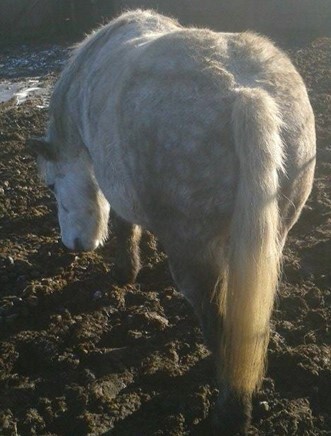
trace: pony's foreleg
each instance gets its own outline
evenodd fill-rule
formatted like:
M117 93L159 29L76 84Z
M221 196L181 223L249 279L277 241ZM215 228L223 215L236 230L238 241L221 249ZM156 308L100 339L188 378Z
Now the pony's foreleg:
M114 230L117 240L117 246L115 254L115 259L113 273L115 280L122 284L135 282L137 276L140 269L140 260L139 245L141 234L141 229L139 226L131 224L116 215L114 218L113 225Z

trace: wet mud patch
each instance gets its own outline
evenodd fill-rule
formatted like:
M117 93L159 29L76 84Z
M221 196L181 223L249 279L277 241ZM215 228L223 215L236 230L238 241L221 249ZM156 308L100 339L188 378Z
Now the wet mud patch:
M110 237L105 247L92 254L68 253L60 243L54 200L38 179L34 162L23 148L26 137L43 134L47 116L47 98L31 93L19 106L13 98L0 104L0 267L0 433L6 435L54 434L61 435L103 434L120 435L165 435L210 434L209 415L216 398L213 361L204 345L200 329L192 310L176 289L169 273L166 258L151 235L145 234L142 247L143 265L136 285L120 286L111 278L117 239L110 227ZM331 162L331 78L330 74L331 42L330 38L321 38L297 49L291 47L290 54L307 83L317 122L318 158L314 189L300 220L290 234L285 250L283 276L273 317L268 370L261 390L254 399L253 423L249 434L288 435L325 435L331 430L330 362L331 208L330 186ZM38 79L46 88L46 97L68 53L68 45L11 47L1 52L1 64L5 65L3 79L12 83Z

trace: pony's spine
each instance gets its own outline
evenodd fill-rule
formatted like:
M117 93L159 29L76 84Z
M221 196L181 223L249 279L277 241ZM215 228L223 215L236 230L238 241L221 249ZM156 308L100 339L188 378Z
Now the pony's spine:
M264 372L266 351L269 340L269 325L279 273L281 249L279 242L279 215L277 198L279 183L279 172L283 170L283 146L280 135L280 131L282 123L276 103L268 93L262 90L242 88L238 90L232 113L232 121L235 144L235 150L239 160L240 169L233 216L231 224L225 271L222 272L219 293L219 308L222 318L221 364L220 372L221 380L232 390L240 394L251 395L261 382Z

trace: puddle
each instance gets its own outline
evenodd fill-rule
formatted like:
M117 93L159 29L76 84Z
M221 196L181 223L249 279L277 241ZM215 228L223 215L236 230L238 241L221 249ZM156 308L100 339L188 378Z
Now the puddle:
M3 103L9 101L15 94L18 90L19 88L19 84L15 83L0 83L0 103Z
M1 81L0 86L0 104L5 103L11 100L14 105L19 105L31 98L39 97L41 103L36 106L42 108L48 107L50 94L51 91L50 86L43 83L37 78L29 79L25 81L14 82L8 81L10 80Z
M58 74L63 67L70 52L69 44L59 45L55 44L33 45L22 44L12 48L0 47L0 104L20 105L28 100L34 99L37 107L44 108L48 108L52 86Z

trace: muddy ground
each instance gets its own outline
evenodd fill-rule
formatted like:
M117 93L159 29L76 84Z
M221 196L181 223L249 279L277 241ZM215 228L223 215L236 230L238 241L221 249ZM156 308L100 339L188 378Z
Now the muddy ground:
M20 105L16 96L0 104L0 290L0 435L75 435L98 434L125 435L209 435L208 414L214 403L217 392L213 379L213 362L203 342L199 327L189 306L176 289L168 271L166 258L150 235L145 236L142 249L144 265L135 286L118 286L111 274L116 238L112 232L105 247L92 254L69 253L60 243L54 200L38 179L34 160L24 151L24 139L44 132L47 115L47 92L32 92ZM261 390L254 400L254 412L251 435L326 435L331 431L330 334L328 324L330 320L331 210L331 39L321 38L289 49L290 54L307 83L317 122L318 160L314 190L300 220L291 233L285 251L284 270L278 299L273 317L268 370ZM67 45L41 44L1 48L1 84L27 84L36 79L41 89L50 89L68 53Z

